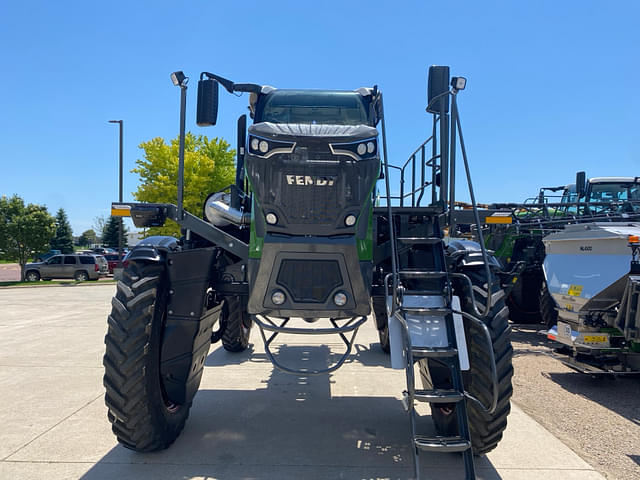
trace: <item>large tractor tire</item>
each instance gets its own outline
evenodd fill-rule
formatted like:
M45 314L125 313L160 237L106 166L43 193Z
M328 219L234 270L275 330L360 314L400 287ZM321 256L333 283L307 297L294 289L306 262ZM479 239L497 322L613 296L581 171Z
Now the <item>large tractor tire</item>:
M384 297L372 297L372 310L378 333L380 346L385 353L390 353L389 333L388 316L387 317L386 303Z
M221 339L225 350L236 353L246 350L249 344L250 331L252 324L252 320L239 296L231 296L225 298L221 313L220 322L224 327Z
M112 429L119 442L126 447L141 452L148 452L164 449L174 442L184 427L191 404L175 404L167 395L160 376L161 346L166 315L167 277L164 265L139 261L131 261L123 273L123 278L118 282L116 295L112 301L112 311L108 318L108 331L105 338L106 350L103 362L105 368L104 385L106 389L105 402L108 408L108 418L112 425Z
M495 355L498 379L498 401L494 413L489 414L472 401L466 400L467 411L473 451L478 455L489 452L497 446L507 425L507 417L510 411L510 399L513 391L511 381L513 374L512 359L513 351L510 341L510 330L504 292L498 286L494 286L491 312L484 321L491 334L493 351ZM465 321L466 338L470 362L470 370L463 372L463 379L466 391L478 399L487 407L491 406L492 394L491 367L487 341L483 331L469 321ZM421 359L419 365L424 388L452 388L449 369L434 359ZM454 435L458 434L455 410L455 404L431 404L432 416L437 432L441 435ZM471 279L478 308L481 312L487 300L487 288L484 282L484 270L466 270L465 272ZM461 297L462 310L474 315L469 293L463 288L458 288L456 294Z
M547 328L551 328L557 324L558 318L558 313L555 307L555 302L552 297L548 289L546 281L543 281L541 290L540 295L541 301L540 299L542 322Z
M509 311L509 317L512 322L519 324L536 324L541 322L540 288L543 280L540 272L534 270L523 272L511 292L506 301Z

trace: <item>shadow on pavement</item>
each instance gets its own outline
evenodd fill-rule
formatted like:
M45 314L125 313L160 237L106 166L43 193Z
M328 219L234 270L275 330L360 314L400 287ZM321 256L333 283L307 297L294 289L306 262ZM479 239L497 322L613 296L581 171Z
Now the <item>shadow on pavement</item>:
M137 478L170 479L212 478L221 479L327 479L342 478L365 479L405 479L413 476L408 417L398 399L386 397L331 396L331 375L309 376L288 375L273 369L264 387L253 390L201 390L196 396L189 420L182 434L168 450L149 454L139 454L119 446L115 447L91 468L82 478L86 480L117 478L125 480ZM310 369L325 366L332 361L332 355L327 345L307 346L280 345L277 354L289 365L306 364ZM460 454L435 454L422 453L423 478L464 478L463 467ZM209 355L207 366L222 365L235 357L237 363L267 362L263 355L248 352L232 355L219 348ZM353 361L369 365L386 364L385 355L376 351L377 343L357 349ZM500 479L499 475L484 456L475 461L480 473L477 478ZM432 430L430 418L423 417L424 429ZM256 375L255 371L247 370L247 375ZM367 373L374 382L376 374Z
M256 353L253 344L250 344L248 348L243 352L237 353L230 353L224 350L220 344L215 344L205 361L205 367L216 367L228 365L238 365L246 362L253 363L269 363L267 356L263 353ZM344 365L359 363L365 366L374 366L391 367L389 355L383 352L378 343L371 343L367 346L359 343L355 343L350 354ZM344 351L344 345L336 345L336 348L327 349L327 364L319 364L320 367L337 361ZM285 345L275 346L281 354L292 348L299 348ZM304 347L314 349L315 347Z

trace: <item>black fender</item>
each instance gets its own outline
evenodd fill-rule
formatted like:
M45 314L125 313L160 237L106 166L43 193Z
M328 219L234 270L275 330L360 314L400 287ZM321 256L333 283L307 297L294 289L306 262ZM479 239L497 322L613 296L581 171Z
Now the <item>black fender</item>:
M187 404L191 402L198 388L203 371L205 359L210 349L213 325L220 319L221 304L211 305L208 291L214 279L216 271L215 267L218 251L216 247L160 252L161 256L166 255L168 286L167 311L163 336L160 371L166 391L171 399L178 403Z
M453 271L464 273L466 268L472 270L480 268L484 268L484 261L480 244L474 241L463 239L452 239L448 242L447 249L447 254ZM521 273L524 268L524 262L516 262L510 271L504 271L503 267L500 261L488 249L487 254L487 258L492 275L500 282L500 286L504 291L505 295L509 294L518 280Z
M174 252L180 249L178 241L175 237L167 236L152 236L142 240L133 247L126 260L157 262L164 262L166 259L166 254L169 252Z
M465 267L479 266L484 264L481 247L479 243L471 240L455 238L449 241L447 245L447 254L451 257L456 258L460 266ZM495 269L502 270L502 266L495 256L488 251L487 252L487 257L490 268Z
M220 305L210 305L210 296L208 291L214 277L218 249L213 247L183 250L176 238L168 236L152 236L143 240L134 247L127 258L131 262L152 262L164 265L162 277L163 286L158 291L158 295L166 295L166 312L162 334L160 373L167 396L176 404L190 404L198 389L203 371L204 363L211 342L212 328L220 316Z

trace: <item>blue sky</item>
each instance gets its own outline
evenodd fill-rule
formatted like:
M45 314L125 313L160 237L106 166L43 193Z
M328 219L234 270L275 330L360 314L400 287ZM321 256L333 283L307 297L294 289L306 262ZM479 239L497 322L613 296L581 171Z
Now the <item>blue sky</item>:
M155 137L172 138L178 134L179 90L170 83L169 74L181 68L192 80L188 96L187 130L224 138L234 146L236 117L246 111L247 99L222 94L218 126L204 129L195 125L196 79L203 69L237 80L288 88L324 88L349 89L376 84L384 91L390 158L398 164L428 135L429 119L425 113L427 66L434 64L450 64L453 74L468 77L468 86L458 99L478 202L519 201L536 193L539 186L570 183L579 169L591 176L640 175L640 137L638 127L640 64L640 1L473 1L439 2L425 1L313 2L115 1L105 2L3 2L0 18L0 49L3 67L0 77L0 195L20 194L27 202L44 203L52 213L62 206L68 213L75 235L91 227L95 216L108 213L111 200L117 200L117 126L106 123L111 119L124 119L125 200L131 200L139 179L129 172L141 156L140 143ZM461 183L459 199L466 200Z

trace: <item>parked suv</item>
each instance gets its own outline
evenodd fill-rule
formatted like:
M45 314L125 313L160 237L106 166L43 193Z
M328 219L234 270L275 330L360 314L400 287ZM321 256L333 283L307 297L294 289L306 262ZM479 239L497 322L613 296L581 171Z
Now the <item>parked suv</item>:
M25 265L25 279L28 281L38 281L41 279L45 280L55 278L72 278L79 281L96 280L102 275L108 274L108 263L104 257L100 255L85 255L72 254L68 255L56 255L43 262L30 263Z

